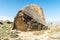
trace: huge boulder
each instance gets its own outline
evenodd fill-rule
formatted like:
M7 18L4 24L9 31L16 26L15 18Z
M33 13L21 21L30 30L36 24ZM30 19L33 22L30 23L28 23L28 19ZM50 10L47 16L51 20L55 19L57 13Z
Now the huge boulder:
M36 5L27 5L29 6L25 6L22 10L19 11L14 19L13 29L21 30L22 31L26 31L31 30L29 31L34 30L40 30L48 28L46 26L46 24L45 17L43 13L42 8Z

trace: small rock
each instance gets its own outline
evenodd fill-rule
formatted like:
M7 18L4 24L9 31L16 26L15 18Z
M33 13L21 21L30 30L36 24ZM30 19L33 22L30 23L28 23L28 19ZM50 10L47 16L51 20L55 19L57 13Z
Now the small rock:
M60 39L60 32L56 33L51 36L51 38L56 39Z

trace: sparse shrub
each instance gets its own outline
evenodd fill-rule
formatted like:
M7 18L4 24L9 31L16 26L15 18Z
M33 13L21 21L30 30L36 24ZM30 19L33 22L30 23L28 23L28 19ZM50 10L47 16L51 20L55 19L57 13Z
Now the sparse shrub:
M19 38L17 39L15 40L23 40Z
M10 40L7 38L5 39L3 40Z
M16 39L14 38L18 38L18 34L17 36L16 31L14 32L12 32L12 28L10 24L5 24L4 26L0 27L0 40L3 40L1 39L6 40L10 40L11 38ZM6 37L6 38L5 39L5 37Z
M4 25L2 24L4 23L0 22L1 25Z
M34 39L37 40L39 39Z
M6 22L9 24L13 23L12 22L8 20Z

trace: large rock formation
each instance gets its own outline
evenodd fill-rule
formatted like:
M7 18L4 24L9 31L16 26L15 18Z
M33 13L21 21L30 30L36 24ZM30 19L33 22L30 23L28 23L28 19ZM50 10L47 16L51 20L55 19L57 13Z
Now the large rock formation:
M21 31L34 30L40 30L48 28L46 26L46 24L45 17L43 13L42 8L36 5L29 5L23 8L23 9L19 11L14 19L13 29L21 30Z

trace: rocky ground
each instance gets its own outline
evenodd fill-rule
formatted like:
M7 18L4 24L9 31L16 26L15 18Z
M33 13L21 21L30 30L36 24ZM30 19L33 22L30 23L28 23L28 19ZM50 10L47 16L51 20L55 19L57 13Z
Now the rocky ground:
M60 40L60 29L53 29L49 30L44 30L40 31L28 32L22 32L18 34L21 39L24 40Z
M5 23L2 25L0 25L0 40L60 40L60 26L55 24L56 23L52 24L53 23L48 24L49 28L48 30L35 31L32 31L24 32L16 30L12 30L12 27L11 26L13 25Z

